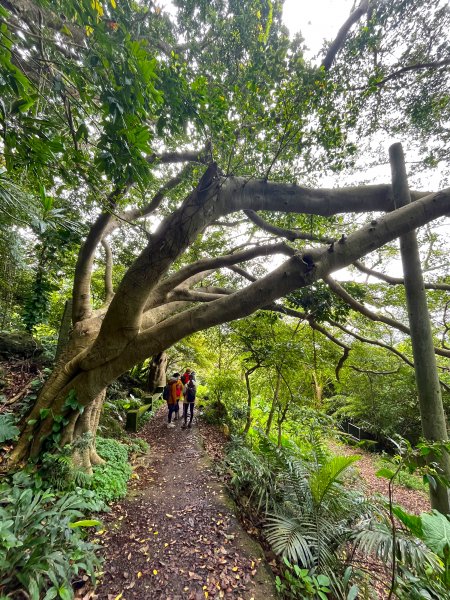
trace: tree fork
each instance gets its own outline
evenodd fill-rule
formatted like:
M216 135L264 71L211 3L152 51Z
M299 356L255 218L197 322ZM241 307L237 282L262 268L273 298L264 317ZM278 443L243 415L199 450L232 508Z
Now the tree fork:
M415 368L415 374L418 392L422 429L425 438L430 441L448 441L445 416L435 357L431 326L425 292L416 233L412 230L400 237L400 246L404 276L405 288ZM399 142L389 148L395 209L405 206L411 202L402 147ZM431 506L444 514L450 513L449 495L446 487L438 483L435 490L430 486ZM438 462L446 478L450 480L450 456L445 452L441 458L434 456L430 460Z

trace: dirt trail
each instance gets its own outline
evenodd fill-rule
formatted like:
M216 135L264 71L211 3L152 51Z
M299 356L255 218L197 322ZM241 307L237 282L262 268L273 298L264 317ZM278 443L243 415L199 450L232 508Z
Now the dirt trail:
M112 511L104 518L105 530L100 537L106 559L103 579L96 591L97 598L108 600L153 599L176 600L198 600L208 598L259 600L276 598L272 577L264 562L261 549L243 530L233 513L232 507L204 452L198 427L182 430L180 421L174 429L166 429L165 411L161 410L138 435L150 443L150 451L135 472L128 497L112 507Z
M361 477L361 481L358 485L366 495L380 494L386 497L388 496L388 480L383 478L377 477L376 474L380 467L375 464L379 455L368 452L360 448L351 448L342 444L329 441L328 445L333 454L346 456L358 454L362 458L354 464ZM417 514L431 510L429 498L425 492L418 490L412 490L396 483L394 491L394 502L401 505L409 512Z

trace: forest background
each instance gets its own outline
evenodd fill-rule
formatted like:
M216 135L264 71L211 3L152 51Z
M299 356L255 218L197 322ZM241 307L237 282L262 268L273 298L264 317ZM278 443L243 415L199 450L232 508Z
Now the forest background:
M426 367L413 356L403 278L388 271L400 255L396 239L416 227L430 319L440 410L428 419L445 430L442 408L449 400L447 238L444 215L448 213L448 192L430 195L448 185L450 19L447 2L361 2L324 46L318 63L306 57L300 33L291 38L282 23L282 2L255 0L244 2L176 1L168 15L156 2L0 0L1 64L0 283L0 328L7 332L29 331L49 362L42 391L25 390L21 411L13 418L6 402L5 441L19 436L7 463L13 467L70 446L70 460L89 478L103 461L96 449L95 438L104 403L110 408L118 396L115 380L125 373L142 381L153 364L173 368L189 364L201 372L199 392L212 419L225 420L232 430L259 439L261 430L278 448L293 441L312 451L316 432L330 431L334 419L352 421L378 436L402 436L415 445L422 435L427 409L420 411L414 368ZM412 205L398 210L389 179L366 185L389 164L388 145L402 140L410 178ZM330 273L348 265L338 282ZM425 432L429 443L446 437ZM160 382L153 371L148 387Z

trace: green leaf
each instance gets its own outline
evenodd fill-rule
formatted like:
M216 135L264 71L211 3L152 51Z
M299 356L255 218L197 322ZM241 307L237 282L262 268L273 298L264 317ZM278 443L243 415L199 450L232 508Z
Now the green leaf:
M344 470L345 470L355 462L361 459L361 456L357 455L351 456L336 456L328 461L312 474L310 481L311 492L317 504L320 504L326 496L330 489Z
M28 589L31 600L39 600L40 594L38 585L35 579L31 578L30 578L28 582Z
M72 600L73 596L73 592L63 585L58 590L59 597L63 600Z
M399 506L394 506L392 510L397 517L408 529L412 534L422 540L423 533L421 517L411 514L407 513Z
M391 470L386 468L381 468L375 473L377 477L384 478L391 480L394 476L395 475L394 471Z
M357 585L355 583L350 589L346 600L354 600L357 598L359 591L359 589Z
M40 419L43 420L50 414L51 410L47 408L45 409L41 409L40 412Z
M101 525L101 522L97 520L80 520L80 521L69 523L69 527L73 529L80 527L92 527Z
M57 597L58 593L57 588L53 587L52 587L48 589L43 599L44 600L52 600Z
M15 424L15 419L14 415L10 414L0 414L0 443L10 440L15 440L20 432L19 428Z
M423 535L422 539L427 546L441 558L444 558L444 548L450 544L450 522L444 515L433 509L432 513L423 513L419 516L422 522Z

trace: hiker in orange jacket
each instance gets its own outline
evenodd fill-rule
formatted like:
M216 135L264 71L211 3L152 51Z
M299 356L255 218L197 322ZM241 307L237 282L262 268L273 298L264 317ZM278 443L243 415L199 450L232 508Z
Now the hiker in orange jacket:
M168 381L169 392L169 396L167 400L168 408L169 411L168 416L168 423L167 428L172 428L176 426L172 422L172 414L175 413L174 420L178 420L179 408L179 402L182 397L183 387L180 377L180 373L174 373L172 377Z

